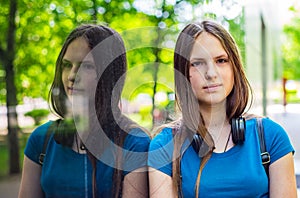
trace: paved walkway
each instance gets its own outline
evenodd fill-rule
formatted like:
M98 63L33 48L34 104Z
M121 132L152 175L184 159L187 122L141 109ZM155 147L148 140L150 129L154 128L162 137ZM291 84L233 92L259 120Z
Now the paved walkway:
M18 196L21 175L19 174L17 175L11 176L5 179L1 179L0 182L0 197L3 198L17 198Z

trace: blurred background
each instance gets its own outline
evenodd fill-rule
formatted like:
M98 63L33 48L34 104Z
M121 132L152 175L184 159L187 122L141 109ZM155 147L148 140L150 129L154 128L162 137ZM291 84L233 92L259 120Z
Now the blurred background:
M1 0L0 14L0 192L5 188L5 181L17 174L15 181L19 181L23 157L23 151L28 137L35 127L51 119L57 119L48 111L47 97L54 74L56 58L68 33L79 24L86 23L106 24L119 32L123 37L127 51L128 65L128 72L122 98L121 107L124 113L151 131L157 126L174 119L174 84L172 67L173 61L173 51L179 31L189 22L207 19L213 19L223 24L231 33L236 40L240 48L247 76L254 89L254 102L251 112L267 116L274 119L284 126L288 133L297 152L300 144L299 126L300 114L300 0L275 1L269 0L166 0L33 0ZM296 174L300 173L299 155L296 151L295 155L296 167Z

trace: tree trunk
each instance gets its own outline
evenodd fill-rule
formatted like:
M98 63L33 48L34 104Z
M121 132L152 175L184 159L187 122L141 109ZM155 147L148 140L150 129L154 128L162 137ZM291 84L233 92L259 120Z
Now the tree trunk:
M155 128L156 123L155 122L154 111L156 107L155 104L155 95L157 92L157 83L159 67L159 62L160 64L159 59L160 61L159 57L159 53L160 49L156 48L154 54L156 56L156 60L154 64L153 78L154 82L153 89L152 106L151 115L152 113L152 128Z
M7 95L6 99L7 103L7 108L8 130L8 135L9 157L9 174L19 173L20 171L19 153L18 134L19 129L17 119L16 107L17 103L16 94L16 88L14 82L14 75L13 66L11 63L7 63L6 68L6 85Z
M154 83L153 88L152 107L151 113L152 115L152 128L155 128L156 123L155 122L154 112L156 108L155 103L155 95L157 92L157 82L158 78L159 66L161 62L161 60L159 56L159 53L161 52L161 48L160 50L159 46L163 39L162 36L161 30L159 26L159 23L162 22L162 18L160 17L161 18L157 18L156 25L157 23L157 37L155 42L156 44L156 48L153 49L154 56L156 57L154 65L153 77ZM162 5L162 12L166 11L165 10L165 0L163 0Z
M17 0L10 0L10 10L8 22L9 22L7 36L7 48L5 54L5 58L3 61L6 73L6 89L7 93L6 98L7 111L8 129L8 135L9 157L9 174L19 173L20 171L19 151L18 134L19 128L17 118L16 105L17 107L16 87L14 81L14 67L13 63L15 55L15 33L16 27L15 22L15 18L17 7Z
M93 12L94 12L92 16L92 20L94 24L97 24L97 11L98 13L97 6L97 1L95 0L93 0Z

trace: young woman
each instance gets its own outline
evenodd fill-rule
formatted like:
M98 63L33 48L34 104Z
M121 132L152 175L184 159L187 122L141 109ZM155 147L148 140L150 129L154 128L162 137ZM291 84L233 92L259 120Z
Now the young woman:
M148 197L148 179L146 170L147 160L147 153L150 141L149 136L136 124L123 115L118 107L124 82L124 77L127 68L125 48L120 35L110 28L104 26L87 24L79 26L70 33L63 46L57 60L54 80L49 95L49 101L51 109L60 119L56 121L50 121L35 129L28 141L25 151L23 171L19 195L20 198L27 197L120 197ZM46 141L45 155L43 161L39 160L40 154L44 152L43 147ZM50 131L49 139L46 139L48 131Z
M296 197L296 185L294 172L293 155L294 150L286 133L281 126L269 119L262 119L266 148L270 156L270 162L269 171L265 172L261 157L260 146L256 124L257 118L246 115L245 110L251 96L251 89L244 72L240 55L236 44L230 33L220 25L212 21L204 21L200 23L193 23L186 26L180 34L176 43L174 61L176 94L178 106L182 113L182 118L164 128L154 138L150 144L148 163L150 167L149 173L150 197L191 197Z

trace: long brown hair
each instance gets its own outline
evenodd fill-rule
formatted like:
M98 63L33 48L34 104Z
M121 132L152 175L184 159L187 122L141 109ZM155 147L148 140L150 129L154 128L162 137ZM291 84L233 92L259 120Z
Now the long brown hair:
M85 39L91 51L95 63L98 80L94 101L95 103L93 107L95 108L97 118L106 136L113 142L120 147L122 147L127 134L131 128L140 127L135 123L122 114L118 106L124 84L125 79L124 77L127 70L127 64L125 48L122 38L117 32L110 28L102 25L84 24L74 29L67 37L60 52L56 62L55 76L50 90L48 99L51 111L62 119L66 118L67 110L66 103L67 97L62 80L62 60L70 43L80 37ZM112 188L113 197L120 197L122 190L122 181L123 179L121 166L122 152L118 152L115 159L116 165L114 169ZM76 139L76 129L71 131L63 130L57 130L54 137L56 141L65 146L71 147ZM96 181L95 177L96 173L96 157L87 149L87 154L92 164L93 170L93 194L96 198ZM60 129L70 128L63 125L67 122L61 122L63 123ZM110 41L105 45L98 47L106 41ZM75 125L72 123L68 125Z
M236 43L233 38L227 30L216 22L210 21L203 21L200 23L192 23L187 25L180 33L176 43L174 59L176 98L178 106L182 113L181 128L177 133L186 133L186 135L174 135L174 148L182 148L182 137L190 137L195 133L199 134L207 145L208 151L203 151L203 155L198 173L197 182L195 188L195 196L198 197L201 174L203 168L213 152L214 146L214 142L206 128L201 114L199 110L199 104L196 97L193 92L190 83L189 75L190 59L190 55L196 39L201 33L206 32L217 38L228 55L230 63L232 64L234 76L234 86L227 98L226 107L226 113L228 120L238 117L243 114L250 98L250 105L252 102L251 88L244 71L240 54ZM174 149L173 155L175 158L173 164L173 181L174 189L181 195L180 165L180 153L178 153L180 149Z

